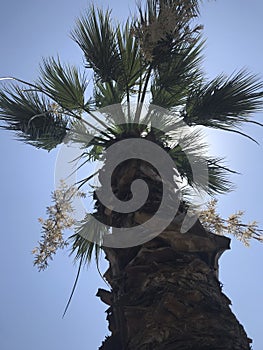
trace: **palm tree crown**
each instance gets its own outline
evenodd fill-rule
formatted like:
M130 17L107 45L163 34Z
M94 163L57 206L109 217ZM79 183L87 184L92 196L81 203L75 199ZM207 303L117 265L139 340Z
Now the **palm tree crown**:
M147 0L145 7L139 6L137 19L128 21L124 24L113 24L110 11L96 10L93 5L77 21L71 36L83 52L85 59L84 70L60 62L59 58L51 58L43 60L40 70L40 76L35 82L31 83L11 77L11 84L3 85L0 91L0 118L3 122L2 128L15 131L22 140L35 146L49 151L61 143L68 137L82 144L84 161L105 159L105 151L116 142L129 138L142 138L154 142L171 156L187 190L182 202L187 206L187 196L192 189L198 189L212 195L229 191L233 187L227 176L232 171L224 166L220 158L206 155L206 146L203 141L201 127L215 128L240 134L256 141L240 129L244 123L261 124L253 119L253 114L262 108L263 82L256 76L243 69L229 77L222 74L208 82L201 66L204 42L200 33L203 28L195 23L199 13L199 0ZM82 225L73 237L72 250L76 251L77 257L85 257L89 259L95 244L82 240L80 233L83 229ZM208 170L208 182L205 186L193 177L189 156L196 162L204 162ZM93 73L94 91L89 94L87 73ZM191 133L179 138L181 125L187 125L192 129ZM115 114L109 113L107 106L116 105ZM79 183L79 188L90 179L90 175ZM160 113L154 106L164 108L167 113ZM159 121L160 129L153 124L153 119ZM95 206L95 216L101 210ZM145 105L149 106L147 112L142 111Z

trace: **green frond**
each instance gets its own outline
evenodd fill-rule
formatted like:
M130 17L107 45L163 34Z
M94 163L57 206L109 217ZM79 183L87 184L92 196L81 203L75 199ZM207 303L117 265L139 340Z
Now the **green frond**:
M90 146L99 144L99 141L104 141L104 140L101 135L100 137L95 135L93 130L93 132L92 132L88 129L84 122L82 121L77 120L77 121L72 122L70 126L70 129L67 135L67 141L72 142L79 145L80 148L83 149L89 148Z
M17 86L12 85L11 88L7 88L0 90L0 120L5 123L0 127L7 130L16 131L19 138L25 142L35 146L35 147L45 149L49 151L62 142L67 132L67 119L57 110L55 106L35 91L25 90Z
M120 59L117 49L116 30L112 29L110 14L109 10L104 13L100 10L96 10L94 6L90 6L89 10L81 17L77 20L75 29L71 33L73 40L77 43L84 53L87 64L87 67L92 69L97 77L103 82L108 82L114 80L116 81L116 74L118 74Z
M108 90L111 94L115 96L111 96L110 102L118 103L121 101L116 98L116 92L119 97L124 93L131 93L131 90L137 83L143 72L139 45L133 34L129 20L123 28L119 26L113 30L111 23L110 12L103 13L102 11L96 11L92 6L87 14L78 20L76 28L72 33L72 37L76 41L83 51L87 61L87 67L92 68L95 74L96 83L107 83L102 87ZM100 97L100 104L106 107L108 99L101 101L104 96L104 92Z
M187 101L185 111L184 121L189 125L199 125L237 132L243 134L236 129L246 122L254 122L249 115L262 109L263 105L263 82L256 76L249 73L245 70L242 70L229 78L223 75L219 76L210 82L194 87Z
M210 195L227 193L233 190L233 184L229 179L229 175L232 171L220 165L219 161L215 160L211 161L211 158L207 158L202 156L198 157L198 156L191 157L181 150L179 145L177 149L174 153L173 158L175 161L176 167L180 174L183 179L187 180L187 184L191 187L200 191L204 191ZM196 177L194 179L192 169L193 165L200 167L200 171L198 172ZM202 172L202 168L207 169L208 173L206 174Z
M173 133L172 139L176 139L178 141L181 136L185 131L183 128L185 125L180 118L179 113L175 110L169 112L165 109L161 108L157 105L149 104L148 110L144 117L141 119L140 123L150 126L154 126L155 128L160 130L168 136L170 137Z
M209 189L208 193L212 195L213 194L223 194L229 192L231 192L234 188L233 184L229 179L229 174L231 173L238 173L224 166L222 162L224 160L221 158L208 158L207 163L208 173L209 185Z
M93 242L89 241L77 233L76 233L69 238L73 241L72 246L72 250L71 254L75 254L75 258L74 258L76 261L82 259L87 266L91 261L92 259L96 249L100 249L98 245L97 245Z
M205 139L205 135L202 129L198 128L193 128L189 133L189 129L185 127L181 121L179 121L178 124L178 128L170 132L170 141L171 143L175 142L175 145L179 144L182 149L190 155L188 156L198 156L203 155L208 152L208 146L204 139Z
M160 86L157 81L153 81L152 86L151 84L151 89L152 101L151 99L152 104L168 109L169 109L180 104L180 100L181 98L175 94L169 92Z
M112 82L108 82L102 83L98 82L95 86L94 92L95 104L97 108L101 108L113 105L114 104L118 104L122 102L124 96L124 92L122 88L121 90L118 84Z
M72 243L71 251L70 255L75 255L75 259L76 261L80 259L82 260L84 265L88 265L95 253L96 262L98 263L99 255L104 234L108 233L106 226L104 227L97 222L97 220L93 220L91 214L87 214L84 220L80 222L79 226L78 226L74 235L69 238Z
M77 286L77 282L78 282L82 266L83 261L84 260L80 259L78 268L77 273L72 289L71 293L65 308L62 316L63 319L66 314L69 307L74 294L75 290Z
M204 159L204 155L207 151L207 145L203 141L203 136L200 130L195 130L190 134L184 134L180 135L180 128L171 133L170 142L174 145L169 149L169 154L174 161L177 169L182 179L186 180L190 186L200 186L207 183L203 177L194 179L192 169L192 165L194 164L201 167L206 168L206 164ZM201 170L198 174L198 176L202 176Z
M53 58L47 58L49 59L44 59L40 69L41 76L39 80L40 89L46 91L54 100L57 103L62 107L71 110L84 109L88 109L88 103L85 103L85 91L88 85L87 78L85 74L80 74L79 70L75 66L65 65L61 65L59 58L57 61Z
M94 254L95 261L98 271L101 276L99 268L99 262L101 251L101 247L97 244L86 239L82 234L88 234L90 239L91 227L87 228L88 232L87 233L86 228L79 227L81 233L76 233L69 238L72 242L72 250L70 255L75 254L75 260L79 263L76 277L67 303L63 313L63 317L65 316L68 309L72 300L79 278L81 270L85 265L88 266L92 259ZM86 221L82 221L83 225L86 225Z
M198 43L198 39L190 44L184 43L178 46L167 60L155 68L155 75L151 86L152 102L154 104L169 109L184 104L190 90L199 83L202 77L202 74L200 70L200 63L202 59L202 55L201 54L203 46L203 42Z
M156 78L160 87L164 88L168 91L172 93L177 91L180 86L192 87L196 84L197 79L200 75L200 64L203 58L202 53L204 42L199 38L190 43L183 43L177 46L172 53L167 61L157 66L155 70Z
M218 193L225 193L231 191L233 187L231 182L228 178L230 173L236 173L224 166L221 158L212 158L207 155L208 146L203 141L203 133L199 130L194 130L191 134L187 134L181 138L179 142L175 144L173 148L170 149L169 154L175 162L175 165L182 179L186 180L188 185L193 188L204 191L210 195ZM198 170L194 177L193 170L193 165Z
M141 55L140 48L139 44L134 35L133 29L128 20L123 28L118 27L117 32L117 38L118 48L120 60L120 69L118 78L117 82L122 88L126 93L132 93L134 88L136 84L138 85L142 79L142 77L146 67L142 60Z
M103 150L104 150L103 146L99 145L94 145L93 148L92 146L88 152L88 157L89 161L94 161L101 160L103 156Z

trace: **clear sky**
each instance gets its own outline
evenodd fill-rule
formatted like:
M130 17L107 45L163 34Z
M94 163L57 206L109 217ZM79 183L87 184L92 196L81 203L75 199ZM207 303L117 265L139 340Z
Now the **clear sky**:
M76 269L66 251L58 254L48 270L40 273L33 267L31 251L40 236L40 227L36 218L45 215L45 207L50 204L50 193L53 189L53 179L56 150L49 153L15 141L13 135L3 131L0 134L1 160L0 185L1 197L0 203L1 227L0 264L1 273L0 300L1 307L0 318L0 348L4 350L58 349L69 350L75 348L89 350L97 349L107 333L107 326L104 312L106 308L95 296L97 288L105 286L93 265L88 271L82 272L74 298L65 319L61 317L75 277ZM36 78L39 63L42 57L59 54L62 61L82 64L82 53L69 37L69 31L74 25L74 20L87 5L88 1L38 0L11 0L0 2L0 30L1 36L0 77L11 75L27 80ZM202 13L202 21L205 26L205 35L207 39L206 57L204 64L208 76L212 77L221 72L231 73L245 66L263 77L262 55L263 51L262 29L263 4L261 0L219 0L205 2ZM254 339L253 350L263 349L262 328L262 316L263 312L262 299L263 290L262 277L263 246L254 241L249 249L233 239L231 251L225 253L221 260L220 278L224 286L223 290L233 303L233 310L240 322L244 325L249 337ZM235 192L220 198L220 212L224 217L239 209L245 209L247 221L257 220L263 227L262 212L263 191L261 186L263 169L262 155L263 129L251 127L245 129L261 142L261 147L233 134L214 133L209 135L214 154L227 156L228 163L233 168L241 172L243 176L235 176L234 180L237 185ZM103 6L113 8L113 16L119 20L125 18L134 7L134 2L125 0L121 2L110 0L104 2ZM262 112L257 119L262 122Z

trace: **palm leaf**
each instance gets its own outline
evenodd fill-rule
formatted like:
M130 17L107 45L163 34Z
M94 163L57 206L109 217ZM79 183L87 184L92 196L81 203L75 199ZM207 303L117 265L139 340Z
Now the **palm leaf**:
M152 99L153 104L166 108L181 106L185 101L185 100L193 86L199 83L202 75L199 68L202 57L201 53L203 46L203 42L198 43L198 39L189 44L184 43L177 46L167 61L160 64L155 68L155 76L151 87Z
M93 258L93 254L95 254L95 260L97 268L100 274L99 265L99 260L101 251L101 247L97 244L92 241L88 240L85 236L86 235L90 240L92 233L93 228L94 230L94 226L87 224L92 222L88 220L84 220L77 230L77 232L68 239L72 241L72 249L70 255L75 254L75 261L79 261L79 264L76 277L73 285L71 293L63 313L63 317L64 317L68 309L74 294L80 274L81 268L89 264ZM98 232L93 232L95 236Z
M123 28L118 27L117 32L117 38L118 48L120 60L120 68L119 75L117 79L118 83L126 93L130 93L136 84L142 80L142 76L145 70L145 66L142 61L141 56L139 44L134 35L132 26L130 24L128 20Z
M39 79L40 90L46 91L61 107L71 110L80 109L88 109L88 103L85 103L84 97L85 91L87 87L87 79L85 74L81 74L76 67L67 65L62 65L59 59L50 58L43 60L42 66L40 66L41 77Z
M67 141L75 143L82 149L86 149L94 145L98 146L102 143L106 142L107 140L103 134L100 134L100 132L98 129L97 133L92 130L88 129L87 125L82 121L78 120L73 122L72 122L70 126L70 130L67 135Z
M193 132L183 135L177 143L169 150L169 154L172 158L178 171L182 178L187 181L187 184L191 187L199 190L200 191L204 191L210 195L217 193L223 193L231 191L233 186L231 182L228 178L230 173L236 173L223 165L221 158L212 158L207 155L207 146L203 141L203 136L200 130L193 130ZM193 170L193 165L196 170L194 177ZM174 139L177 140L178 136Z
M118 74L120 60L119 55L117 50L116 31L112 28L110 14L109 10L104 13L100 10L95 10L94 6L91 6L84 16L80 17L77 22L75 28L72 32L71 35L73 39L79 46L82 50L85 56L87 64L87 67L92 69L98 78L100 78L102 82L108 82L112 80L116 80L116 74Z
M214 158L200 156L188 157L190 156L180 149L180 145L173 152L173 158L175 162L177 170L178 170L182 178L183 179L187 180L187 184L191 187L200 191L204 191L210 195L227 193L233 190L233 185L229 178L229 174L233 172L232 170L228 169L220 164L221 159ZM200 170L195 178L193 176L192 167L193 165L201 168ZM202 168L207 169L208 173L207 174L202 172Z
M63 313L62 317L63 319L66 314L69 307L75 291L80 274L83 263L83 259L81 258L79 262L79 264L76 277L73 285L72 290L67 303Z
M51 103L34 91L24 90L17 86L12 86L11 88L7 88L0 90L0 119L6 123L0 127L9 130L16 131L19 138L24 141L39 148L50 150L62 142L67 132L67 128L68 120L57 110L56 105Z
M202 84L194 89L187 100L184 117L184 121L189 125L202 125L219 129L232 131L245 135L236 129L244 122L254 122L250 117L251 114L262 109L263 103L263 83L257 76L250 74L245 70L242 70L229 78L223 75L219 76L210 82Z
M95 253L96 262L98 263L99 254L100 252L104 234L108 233L107 227L102 225L95 219L93 219L91 214L87 214L85 218L80 222L77 228L75 234L68 238L72 243L71 251L70 255L75 255L75 261L82 260L83 265L89 264L91 260L94 253Z
M122 88L121 90L119 84L108 82L103 83L97 82L97 84L95 84L94 94L95 102L96 107L101 108L113 105L114 104L120 104L122 101L124 96L124 92Z
M209 189L208 193L211 194L219 193L220 194L226 193L231 191L235 188L234 187L233 183L229 180L229 174L232 173L238 174L234 171L225 167L222 158L213 158L209 157L207 161L208 174L209 180Z

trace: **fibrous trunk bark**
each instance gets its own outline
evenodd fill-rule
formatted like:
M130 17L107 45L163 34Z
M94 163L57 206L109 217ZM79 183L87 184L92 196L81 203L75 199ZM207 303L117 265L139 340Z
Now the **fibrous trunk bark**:
M107 316L111 336L106 338L99 350L220 350L249 350L251 340L247 338L246 333L230 309L231 302L222 292L222 287L217 277L218 263L218 258L224 250L229 249L229 238L217 236L204 230L199 222L189 232L184 234L178 232L178 227L172 225L155 239L138 247L127 249L105 249L106 257L109 261L110 266L105 276L111 287L111 291L99 290L98 295L102 301L109 305Z
M181 224L185 213L184 202L180 208L172 223L160 234L150 241L141 245L129 248L103 248L110 266L104 275L111 287L110 291L100 289L97 295L109 306L107 310L107 318L111 335L107 337L99 349L104 350L249 350L251 341L230 309L231 302L222 292L222 287L218 279L218 259L225 250L229 249L230 239L222 236L218 236L206 231L198 220L187 233L180 233ZM153 215L158 207L162 193L160 184L162 180L158 176L148 164L137 160L133 160L123 164L115 170L112 184L115 195L124 201L132 197L128 187L135 178L141 178L148 181L149 187L149 198L141 210L130 215L126 214L121 215L104 207L97 202L97 212L99 217L109 224L116 227L127 227L137 225L141 225Z

